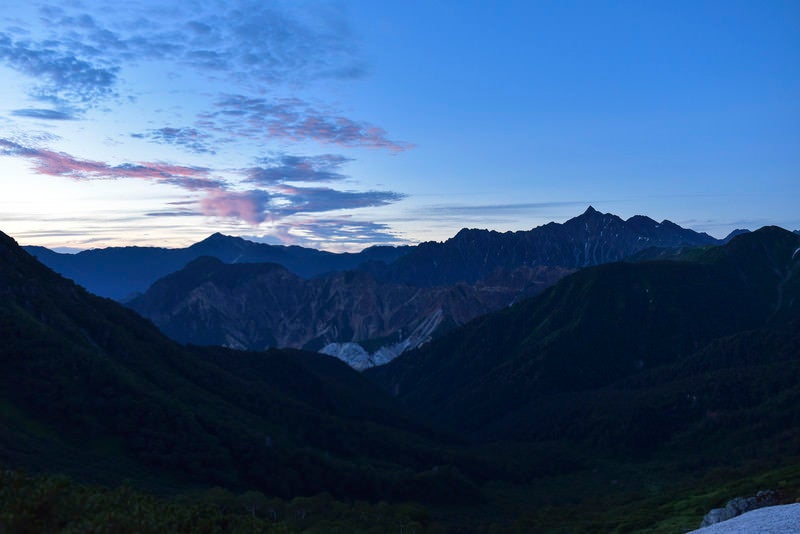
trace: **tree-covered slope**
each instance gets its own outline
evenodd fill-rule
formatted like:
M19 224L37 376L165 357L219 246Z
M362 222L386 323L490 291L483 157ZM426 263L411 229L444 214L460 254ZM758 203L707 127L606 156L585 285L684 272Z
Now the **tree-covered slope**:
M257 489L271 495L290 496L328 491L335 495L375 499L395 498L405 491L403 484L419 473L449 462L426 430L409 421L391 398L346 365L330 357L296 351L253 353L184 347L167 339L148 321L112 301L96 297L38 263L4 234L0 234L0 441L0 463L13 467L65 471L83 479L111 482L127 477L162 486L195 484Z
M736 237L726 245L703 251L696 260L609 264L585 269L565 278L543 294L502 311L474 321L423 348L367 373L412 408L426 411L432 421L483 438L509 436L526 439L541 434L545 405L553 417L562 418L561 406L570 395L594 407L587 394L690 357L714 341L749 330L783 325L800 315L800 254L794 253L800 246L798 235L773 227Z

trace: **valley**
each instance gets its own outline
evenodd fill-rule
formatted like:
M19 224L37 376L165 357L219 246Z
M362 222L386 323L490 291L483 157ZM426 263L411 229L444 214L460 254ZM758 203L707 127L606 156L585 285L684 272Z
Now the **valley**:
M64 473L83 484L117 485L124 477L140 491L212 505L229 521L242 521L236 509L202 492L224 487L234 501L253 491L289 510L297 497L344 504L319 504L312 521L323 525L334 509L347 516L354 500L390 507L392 520L425 531L482 531L491 527L520 532L635 531L671 532L695 528L707 510L733 497L776 488L788 500L800 495L800 411L800 235L771 226L715 243L685 232L695 242L663 238L659 248L604 246L606 229L627 222L589 211L563 226L597 226L579 249L594 250L593 255L548 266L546 260L490 264L491 274L477 280L460 273L452 285L430 285L431 277L393 284L380 277L419 252L411 250L392 262L304 278L276 263L229 263L204 255L162 278L129 305L154 322L113 301L93 295L39 263L6 235L0 244L2 407L1 462L7 467L41 473ZM348 364L312 351L357 342L364 352ZM389 358L364 364L363 353L373 354L417 330L417 340ZM65 493L98 490L63 485ZM469 258L459 237L453 247ZM25 484L52 484L46 479L32 479ZM311 526L289 521L290 530ZM403 508L409 501L425 513ZM268 520L266 508L253 517Z

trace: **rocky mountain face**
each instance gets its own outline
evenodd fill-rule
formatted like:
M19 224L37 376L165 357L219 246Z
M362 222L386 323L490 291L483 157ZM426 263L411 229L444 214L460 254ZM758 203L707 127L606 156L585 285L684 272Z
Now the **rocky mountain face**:
M477 316L506 306L521 295L535 294L567 273L565 269L539 268L523 268L511 273L495 273L494 277L473 285L460 284L442 287L417 287L379 282L370 274L357 271L341 272L306 280L275 264L226 264L214 258L202 257L192 262L183 269L158 281L143 295L130 302L130 307L151 320L165 333L178 341L204 345L222 345L234 348L260 350L269 347L292 347L318 350L345 359L353 368L362 369L378 363L384 363L400 353L429 341L435 332L463 324Z
M341 358L357 369L383 364L451 328L540 291L575 269L615 261L638 254L644 259L673 257L692 247L717 245L722 242L703 234L641 216L624 220L612 214L602 214L590 207L581 215L561 224L551 223L528 231L499 233L486 230L463 230L444 243L424 243L416 247L373 247L356 254L336 254L298 247L272 246L217 234L184 250L128 247L86 251L75 255L56 254L45 249L28 249L46 263L97 293L121 299L144 289L158 277L180 270L188 262L197 260L177 274L164 277L130 304L171 336L182 342L259 350L268 347L296 347L319 351ZM246 265L260 263L265 265L226 268L224 264ZM216 257L216 262L198 257Z
M391 262L406 253L411 247L376 246L368 248L358 253L334 253L296 246L280 246L254 242L239 238L216 233L204 240L182 249L171 249L155 247L113 247L83 251L76 254L60 254L43 247L29 246L23 248L43 263L60 274L75 281L93 293L120 301L127 300L144 291L158 279L182 268L189 262L202 256L212 256L226 263L277 263L299 276L310 277L329 272L354 269L366 262Z
M723 242L705 234L686 229L666 220L659 223L645 216L635 216L625 220L613 214L602 214L590 206L584 213L561 224L551 223L526 231L500 233L488 230L464 229L448 241L423 243L387 266L373 265L367 266L379 279L397 281L417 285L439 285L460 282L473 283L489 275L496 269L512 269L522 266L557 266L572 269L618 261L649 247L666 247L718 245Z
M132 301L130 305L180 342L259 350L268 347L296 347L320 351L341 358L357 369L380 365L450 329L483 314L503 308L524 297L536 294L576 268L617 260L638 253L649 259L700 245L715 245L719 241L666 221L659 223L639 215L625 221L614 215L600 213L590 207L583 214L562 224L552 223L529 231L500 233L483 230L463 230L445 243L424 243L416 247L373 247L356 254L336 254L299 247L272 246L218 234L185 249L124 247L92 250L70 256L35 247L27 249L53 268L99 294L128 301L162 276L153 287ZM265 264L260 266L226 268L223 264Z

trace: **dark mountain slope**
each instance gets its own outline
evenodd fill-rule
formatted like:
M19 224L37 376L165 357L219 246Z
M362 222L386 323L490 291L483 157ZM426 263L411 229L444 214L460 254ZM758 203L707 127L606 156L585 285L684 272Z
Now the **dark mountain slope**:
M4 234L0 234L0 387L0 463L10 466L69 472L80 478L111 482L126 477L161 484L218 484L233 488L256 488L270 494L287 496L328 491L336 495L365 498L389 498L413 474L448 462L429 440L430 433L407 419L392 399L341 362L328 357L296 351L253 353L183 347L167 339L148 321L112 301L96 297L38 263Z
M800 399L800 322L748 331L715 340L699 350L653 369L643 371L596 389L550 394L513 407L488 425L487 432L530 441L568 440L591 445L601 451L621 451L629 455L650 455L660 450L685 451L694 449L692 455L714 462L724 455L728 457L752 455L753 450L787 451L800 444L800 412L796 404Z
M410 247L370 247L358 253L337 254L298 246L281 246L258 243L217 233L202 241L183 249L172 249L153 247L115 247L89 250L74 254L61 254L42 247L25 247L28 252L35 256L47 266L66 277L74 280L95 294L121 300L144 291L156 280L181 268L189 262L201 256L212 256L226 263L278 263L301 277L310 277L327 272L353 269L366 262L391 262L407 252Z
M305 280L276 264L226 264L214 258L204 257L193 261L183 269L158 281L143 295L130 302L130 307L149 318L167 334L178 341L206 345L221 345L245 349L263 349L269 347L293 347L319 350L331 343L350 343L383 338L386 345L392 345L410 337L409 344L425 342L436 331L462 324L478 315L507 306L520 294L536 294L562 276L565 270L548 268L524 269L472 286L461 284L450 287L421 288L397 284L380 283L367 273L351 271Z
M383 279L418 285L437 285L450 284L460 281L472 283L487 276L496 269L512 269L522 266L557 266L573 269L620 260L648 247L667 247L717 245L723 243L706 234L692 231L665 220L659 223L645 216L634 216L626 221L613 214L602 214L590 206L583 214L561 224L551 223L526 231L498 233L494 231L471 229L463 229L454 237L442 243L432 242L423 243L388 266L371 266L376 275Z
M507 435L512 430L527 427L527 407L559 395L577 394L602 388L654 368L674 363L720 338L756 328L785 323L800 314L800 255L792 256L800 245L799 236L772 226L734 238L729 244L704 251L696 261L607 264L576 272L539 296L499 312L473 321L425 347L401 357L386 366L367 372L415 410L429 410L431 420L480 437Z

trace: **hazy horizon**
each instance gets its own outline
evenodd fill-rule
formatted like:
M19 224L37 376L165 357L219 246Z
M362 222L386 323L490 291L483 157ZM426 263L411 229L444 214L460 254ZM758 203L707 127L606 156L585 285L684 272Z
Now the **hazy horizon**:
M161 248L183 248L205 240L217 234L221 234L228 237L238 237L252 242L272 245L289 246L293 246L292 244L282 243L276 240L262 238L258 236L243 235L235 236L221 232L213 232L213 233L185 245L167 246ZM88 250L107 248L108 247L90 247L84 248L58 247L45 247L55 252L66 254L74 254ZM345 251L328 249L323 246L313 247L315 246L307 247L330 252L359 252L374 245L367 245L361 248L349 249ZM719 235L707 234L717 239L724 239L732 232L738 230L745 230L754 231L764 227L757 228L737 228L723 235ZM532 230L551 222L562 223L583 213L572 215L564 221L551 221L526 230ZM393 246L416 245L422 241L415 243L387 244L384 246ZM477 226L463 229L473 229L493 231L493 228L482 228ZM143 245L133 242L122 246L159 246L157 245ZM453 235L441 240L429 240L442 242L455 236ZM800 232L800 230L794 230L790 228L783 228L791 232ZM38 246L28 243L19 243L23 246ZM668 222L675 222L666 219L656 222L661 223ZM612 213L603 213L606 214L617 215ZM635 214L641 216L646 214ZM631 217L621 219L626 220Z

